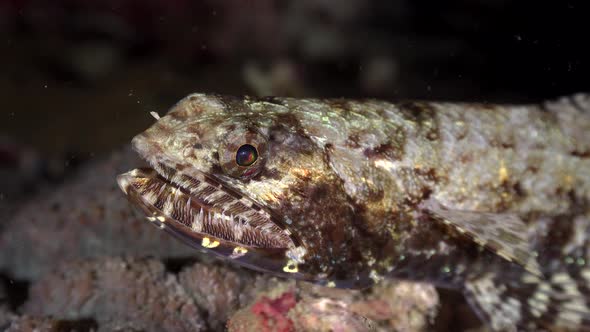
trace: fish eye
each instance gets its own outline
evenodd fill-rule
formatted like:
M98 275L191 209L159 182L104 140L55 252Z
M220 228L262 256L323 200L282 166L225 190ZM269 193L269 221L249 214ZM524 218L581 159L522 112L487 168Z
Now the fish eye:
M233 128L226 133L218 148L218 158L220 166L224 173L232 177L244 180L250 179L260 173L264 167L265 163L268 158L268 141L267 137L254 128L246 127L240 128Z
M252 165L257 161L258 157L258 153L257 149L253 146L249 144L244 144L240 146L236 153L236 161L237 165L246 167Z

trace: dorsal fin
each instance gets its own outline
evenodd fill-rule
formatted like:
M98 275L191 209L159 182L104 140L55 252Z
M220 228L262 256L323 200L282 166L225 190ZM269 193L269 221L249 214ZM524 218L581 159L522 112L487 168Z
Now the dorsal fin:
M537 261L535 252L531 249L526 235L527 233L526 226L518 216L512 214L492 213L473 211L454 210L448 209L433 199L429 199L421 204L421 207L429 212L434 218L447 226L455 229L459 235L467 238L508 261L519 265L535 275L542 277L541 271Z

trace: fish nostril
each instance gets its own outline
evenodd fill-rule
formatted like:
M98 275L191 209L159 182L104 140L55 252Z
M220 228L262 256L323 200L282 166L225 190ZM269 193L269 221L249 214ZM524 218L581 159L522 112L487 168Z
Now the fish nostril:
M131 143L132 147L141 157L145 159L149 159L149 157L154 155L162 151L160 144L154 138L154 136L146 133L141 134L137 135L132 139Z

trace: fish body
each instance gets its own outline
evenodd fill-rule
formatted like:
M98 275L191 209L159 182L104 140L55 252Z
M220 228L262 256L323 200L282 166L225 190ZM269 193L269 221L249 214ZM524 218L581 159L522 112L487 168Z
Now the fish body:
M133 139L133 147L153 168L136 169L117 177L121 188L132 202L144 210L149 221L193 246L227 258L248 267L273 274L340 288L365 288L387 277L420 281L461 290L479 315L495 330L548 330L559 328L590 331L590 245L590 96L581 94L535 105L503 105L462 103L412 102L392 103L374 100L263 98L241 98L193 93L179 102L154 125Z

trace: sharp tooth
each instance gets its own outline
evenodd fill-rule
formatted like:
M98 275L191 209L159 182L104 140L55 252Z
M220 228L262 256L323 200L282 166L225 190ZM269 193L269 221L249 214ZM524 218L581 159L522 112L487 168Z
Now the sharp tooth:
M161 195L164 191L166 189L166 185L162 185L157 195L157 197L161 196Z
M199 214L193 216L193 221L191 226L192 230L196 232L200 232L201 231L203 226L202 215L202 208L201 211Z
M164 214L171 216L173 211L173 197L174 196L170 195L164 204L163 209Z
M193 198L189 196L189 197L186 204L186 210L189 211L190 211L191 203L191 199Z
M157 196L154 195L153 192L148 192L143 196L145 201L148 203L153 205L156 201L157 200Z
M233 227L233 233L236 241L240 241L244 233L244 227L243 227L239 224L234 223L232 229Z

